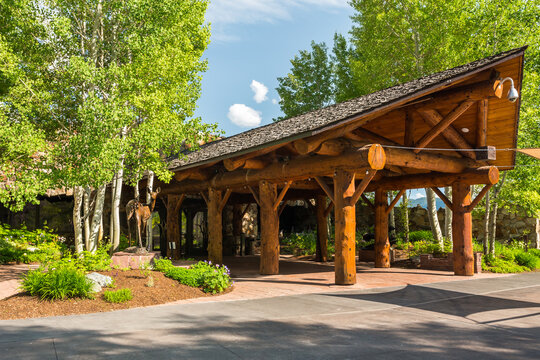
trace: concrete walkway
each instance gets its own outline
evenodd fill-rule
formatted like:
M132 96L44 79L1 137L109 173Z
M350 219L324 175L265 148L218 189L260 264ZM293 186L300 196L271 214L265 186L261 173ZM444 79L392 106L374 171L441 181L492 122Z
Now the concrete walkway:
M287 359L538 359L540 354L540 272L508 276L381 288L340 291L325 293L275 297L261 299L189 304L166 305L87 315L10 321L0 321L0 359Z

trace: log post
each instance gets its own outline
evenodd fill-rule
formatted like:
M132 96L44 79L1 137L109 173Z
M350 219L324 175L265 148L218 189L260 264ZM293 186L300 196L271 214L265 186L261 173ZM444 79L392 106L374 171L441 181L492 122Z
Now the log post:
M454 271L455 275L474 276L474 263L472 239L472 217L469 206L471 203L471 198L470 185L460 182L456 182L452 187L453 210L452 225Z
M316 207L317 229L317 246L316 261L323 262L327 262L327 253L328 231L328 226L326 213L326 196L318 195L316 198Z
M209 237L208 252L208 257L211 262L217 264L222 264L222 241L223 237L222 232L222 213L220 210L220 206L222 199L222 192L213 188L209 188L208 195L208 233Z
M390 246L388 236L388 212L387 214L388 203L387 192L382 189L377 189L375 192L375 268L390 268L390 259L389 254Z
M241 241L242 235L242 224L243 214L242 204L233 204L233 212L232 227L233 235L235 246L239 246L240 251L238 255L242 255L242 239Z
M355 191L355 176L353 172L349 172L342 170L337 170L334 174L334 203L335 225L335 281L337 285L351 285L356 283L356 261L355 256L356 228L355 205L350 201Z
M259 184L260 216L260 222L261 226L260 231L261 239L260 270L260 274L265 275L279 274L279 256L280 252L279 241L279 217L277 211L274 206L277 196L277 185L262 180Z
M175 195L168 195L167 206L167 229L166 233L167 237L167 257L169 257L176 260L180 258L181 234L181 220L179 208L179 203L182 199L181 196Z

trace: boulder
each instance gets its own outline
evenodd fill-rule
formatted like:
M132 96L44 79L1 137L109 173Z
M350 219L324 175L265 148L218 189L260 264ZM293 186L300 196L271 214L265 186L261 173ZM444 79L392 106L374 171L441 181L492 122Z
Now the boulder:
M94 272L93 273L87 274L86 277L92 284L92 292L96 293L101 291L102 287L106 287L112 284L113 283L113 279L109 276L104 275Z

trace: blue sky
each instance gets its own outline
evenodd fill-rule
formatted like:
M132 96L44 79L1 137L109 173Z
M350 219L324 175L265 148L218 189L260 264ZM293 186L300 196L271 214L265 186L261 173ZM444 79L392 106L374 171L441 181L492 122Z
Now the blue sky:
M276 89L278 77L286 75L290 68L290 60L300 50L309 48L312 40L318 42L325 41L331 48L334 33L339 32L346 35L351 27L350 16L353 12L346 0L212 0L206 16L212 25L212 41L204 56L208 59L209 69L203 76L202 95L198 102L197 116L201 116L205 123L219 123L219 128L228 136L262 125L271 123L273 118L281 115Z

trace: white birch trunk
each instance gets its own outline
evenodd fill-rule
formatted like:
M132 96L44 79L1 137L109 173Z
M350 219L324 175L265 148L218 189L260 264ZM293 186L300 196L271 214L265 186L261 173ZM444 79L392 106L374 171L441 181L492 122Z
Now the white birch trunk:
M152 252L153 248L153 243L152 220L152 216L150 216L149 220L148 218L146 229L147 229L146 233L147 243L147 250ZM148 173L147 189L148 189L146 196L146 203L149 207L151 203L152 201L151 194L150 194L153 190L154 174L151 170Z
M540 249L540 219L538 218L536 218L536 228L535 239L533 243L533 248L538 249Z
M489 191L488 191L485 197L485 212L484 227L483 250L484 255L488 255L490 253L489 249L490 233L490 229L491 207L490 198L491 194L491 190Z
M120 168L116 176L115 191L113 201L113 205L111 210L113 215L114 237L111 239L112 243L112 250L113 252L117 251L120 243L120 237L121 233L120 224L120 213L119 209L121 200L121 195L123 179L123 161L122 159Z
M444 249L444 241L438 219L435 194L431 188L426 188L427 206L428 216L430 225L434 238L440 246L441 250Z
M406 190L403 195L402 201L403 215L403 225L405 240L407 243L409 240L409 224L408 203L408 194Z
M117 174L115 174L112 180L111 185L111 194L110 199L111 203L110 207L109 228L109 239L112 245L114 242L115 232L114 219L114 204L116 193L116 178Z
M83 231L82 224L81 211L84 193L83 188L79 186L76 186L73 191L74 199L73 216L74 236L75 246L75 250L77 254L81 254L83 250Z
M446 205L445 210L445 233L446 239L448 239L452 244L452 209ZM445 193L446 197L450 200L452 200L451 189L450 187L445 187Z
M91 189L87 187L84 191L84 209L83 213L84 219L84 239L85 249L88 249L89 245L90 231L90 211L91 193Z
M88 251L94 252L97 250L100 224L103 211L105 195L106 185L102 185L97 189L95 197L95 204L91 224L90 247Z

